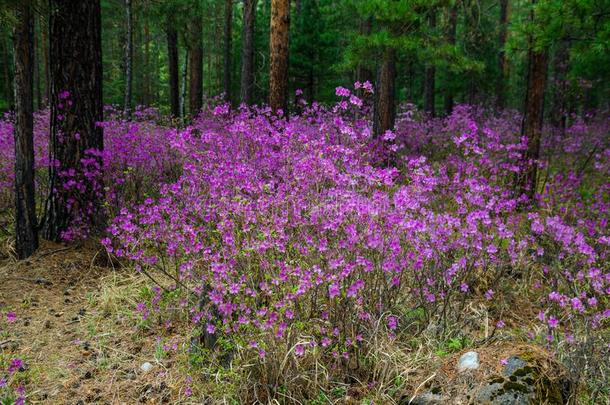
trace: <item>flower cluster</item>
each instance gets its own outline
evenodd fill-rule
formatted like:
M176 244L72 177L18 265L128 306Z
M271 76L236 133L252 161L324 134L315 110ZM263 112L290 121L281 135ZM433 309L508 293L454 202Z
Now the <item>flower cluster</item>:
M263 358L280 343L298 358L314 352L326 357L332 368L346 367L379 330L392 338L412 328L430 328L442 333L461 321L467 304L475 299L491 307L523 292L537 308L538 330L549 341L577 341L579 331L600 329L610 315L609 227L610 153L607 115L577 119L561 134L549 129L543 143L539 192L533 205L514 191L514 178L524 169L523 154L528 142L520 136L520 114L508 111L498 115L477 107L458 106L449 117L432 119L423 116L411 105L402 106L395 130L373 137L370 116L370 83L357 83L355 92L341 86L335 90L341 101L330 107L300 101L299 114L286 119L272 114L269 108L231 110L227 104L205 109L190 126L179 130L161 124L153 110L144 110L130 123L109 109L104 124L106 149L91 160L83 159L85 177L101 178L106 187L104 198L111 221L104 243L109 252L130 261L159 284L151 301L137 304L143 319L169 308L187 308L193 326L207 335L227 337ZM0 196L10 201L10 161L10 117L0 122L0 153L7 153L0 170ZM43 151L41 129L35 133L36 148ZM37 116L37 127L43 129L48 115ZM509 323L497 316L495 326L501 330ZM49 164L37 158L37 170ZM70 184L78 190L80 180Z
M493 304L512 292L505 286L521 278L524 288L538 294L544 313L553 314L552 329L568 332L571 322L580 319L596 328L608 315L609 276L607 265L607 203L607 186L596 189L602 199L581 204L576 219L555 213L564 209L551 199L563 189L558 172L550 172L539 204L546 209L528 211L525 197L514 193L511 174L519 174L526 141L519 136L519 116L515 112L495 117L477 109L461 105L446 119L420 121L416 111L405 109L395 131L373 140L368 116L359 114L361 103L348 88L336 88L342 100L329 110L316 104L306 107L301 116L285 120L270 116L268 110L217 111L201 114L192 126L174 134L172 146L184 164L179 180L161 186L159 195L131 209L123 209L109 228L112 237L104 241L109 251L134 261L140 271L171 281L164 287L191 292L191 320L212 335L248 337L248 346L264 357L271 338L291 346L296 357L311 351L326 353L336 366L356 353L380 322L391 336L403 328L401 320L414 311L423 311L424 324L441 327L459 320L467 301L480 296ZM598 169L607 167L608 154L601 149L593 162ZM599 222L583 230L585 216ZM390 156L395 163L392 167L379 164ZM543 298L545 289L552 290L552 298Z

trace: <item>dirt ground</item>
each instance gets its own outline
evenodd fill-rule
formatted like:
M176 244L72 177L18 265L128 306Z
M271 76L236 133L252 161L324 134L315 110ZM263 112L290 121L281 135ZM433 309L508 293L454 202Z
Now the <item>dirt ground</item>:
M134 292L144 281L124 270L116 269L104 261L102 250L88 247L69 248L44 242L40 250L29 260L21 262L6 258L0 262L0 315L4 318L7 311L15 311L18 320L10 324L3 319L0 323L0 354L24 358L30 378L27 387L28 403L61 404L89 404L182 403L180 388L185 385L173 377L177 372L173 358L155 356L156 337L144 328L133 327L135 322L132 303ZM152 369L146 372L140 368L145 361L152 363Z

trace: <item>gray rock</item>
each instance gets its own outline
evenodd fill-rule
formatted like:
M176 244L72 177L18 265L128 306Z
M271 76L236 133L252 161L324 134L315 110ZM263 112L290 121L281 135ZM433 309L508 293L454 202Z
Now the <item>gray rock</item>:
M474 370L478 369L480 365L478 357L478 352L471 351L462 355L458 361L457 368L459 372L463 372L467 370Z
M517 370L524 368L527 364L525 361L520 358L516 356L513 356L508 359L506 364L504 367L503 374L508 377L512 376Z
M503 370L503 376L498 376L494 377L478 388L470 396L475 399L474 404L481 405L525 405L541 403L561 405L563 402L563 394L561 386L551 382L542 375L537 364L528 362L517 356L510 357Z
M410 403L408 400L403 404L418 405L441 405L447 403L447 398L441 395L430 392L426 392L416 397Z

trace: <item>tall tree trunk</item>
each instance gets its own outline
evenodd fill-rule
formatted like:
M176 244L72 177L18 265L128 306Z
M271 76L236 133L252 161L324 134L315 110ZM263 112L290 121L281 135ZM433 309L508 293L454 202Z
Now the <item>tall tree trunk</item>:
M40 41L38 35L39 24L36 24L36 18L32 18L33 30L33 60L34 68L33 66L34 78L35 110L41 109L42 103L41 85L39 56L38 52Z
M10 61L11 57L10 52L10 45L7 43L11 40L8 38L6 43L2 38L3 52L3 57L4 75L5 81L4 85L5 89L5 94L9 106L9 110L13 109L14 105L14 98L13 79L11 75Z
M51 0L50 33L51 116L50 123L50 159L57 164L50 166L49 195L46 202L43 234L46 239L58 241L68 236L64 232L81 226L95 231L105 225L102 213L103 189L101 170L101 157L86 150L103 150L103 129L95 123L103 120L101 26L100 0L91 0L76 2L69 0ZM99 174L95 179L89 179L84 173L93 171L95 165ZM89 163L86 168L80 160L86 157L92 158L95 163ZM71 185L72 180L77 182L77 188Z
M132 72L133 68L132 64L133 60L133 24L132 5L131 0L125 0L126 24L126 32L125 55L124 54L125 62L125 78L124 101L124 112L127 118L131 118L132 102L133 75Z
M169 89L171 113L174 117L180 117L179 82L179 65L178 42L178 36L172 21L168 16L167 27L167 35L169 78Z
M14 136L15 144L15 224L16 246L17 255L19 259L24 259L32 255L38 247L38 240L35 199L33 128L33 73L34 51L33 14L30 0L23 0L17 8L17 22L14 32L15 72L15 99L16 103Z
M457 13L458 9L455 3L448 11L448 20L447 31L446 35L448 44L455 46L456 42ZM452 113L454 105L454 96L453 91L449 85L445 91L444 102L444 108L446 115L450 115Z
M544 99L547 71L547 54L545 49L539 50L534 48L533 40L530 39L528 58L527 88L526 95L524 113L522 124L522 136L527 137L527 149L524 158L525 168L519 179L518 187L521 194L525 193L531 200L534 196L536 191L538 162L540 151L540 146L543 126L544 110ZM532 21L534 19L532 10Z
M250 105L253 99L254 71L254 32L257 0L244 0L243 29L242 61L241 80L241 102Z
M302 1L300 0L295 0L295 16L297 21L300 17L302 9Z
M506 52L505 48L507 37L508 10L509 4L509 0L500 0L499 30L498 49L499 50L498 57L498 64L499 74L498 81L496 85L496 91L497 95L496 102L497 109L501 110L506 107L506 91L507 71Z
M359 63L357 68L356 75L356 80L362 83L367 82L373 83L374 79L373 73L364 63ZM372 18L371 17L361 20L359 30L360 35L368 37L371 33L372 29Z
M193 118L198 114L202 107L203 97L203 59L202 36L202 22L200 16L197 16L192 19L191 25L189 57L189 61L188 65L189 69L189 92L190 114Z
M152 92L151 73L150 50L150 42L151 38L150 33L150 29L147 21L145 19L144 26L144 70L143 68L144 88L143 97L144 105L149 106L152 104Z
M373 130L375 136L380 136L388 130L393 130L395 121L395 91L396 69L395 65L396 53L394 49L390 48L385 50L382 62L378 72L376 95L374 113L374 123Z
M180 116L183 125L185 123L186 115L186 108L187 86L188 72L189 50L186 46L184 56L184 62L182 74L182 85L180 99Z
M569 43L566 41L560 41L557 45L553 59L553 83L552 87L553 91L550 119L552 125L556 128L560 130L563 135L567 125L568 110L567 101L569 86L567 79L567 75L569 70L569 60L570 56L569 49Z
M225 100L230 101L231 99L231 81L232 65L231 61L232 47L232 22L233 0L225 0L225 10L224 15L225 19L224 30L224 55L223 79L223 89L225 96Z
M44 73L45 90L44 95L43 106L47 108L50 98L50 81L49 58L49 50L48 27L48 13L46 13L40 17L44 24L41 24L41 53L42 65Z
M435 117L435 66L432 64L428 64L425 69L425 76L424 99L424 109L430 116ZM436 9L431 9L429 17L429 26L433 31L436 27Z
M287 115L288 101L288 60L289 42L290 0L271 0L270 46L271 54L270 63L269 90L270 88L269 101L271 109L275 112L282 110L285 116Z

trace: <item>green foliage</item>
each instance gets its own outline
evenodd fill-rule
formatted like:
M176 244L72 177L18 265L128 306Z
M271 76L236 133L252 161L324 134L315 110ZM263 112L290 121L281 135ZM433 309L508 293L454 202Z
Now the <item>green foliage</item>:
M510 0L506 52L508 68L505 79L498 65L500 27L499 0L300 0L298 9L295 2L291 2L290 38L290 95L302 88L305 98L326 102L335 101L334 89L338 85L348 86L353 82L355 69L362 67L375 74L384 48L391 47L397 50L397 92L399 101L421 103L425 67L436 66L436 93L450 91L458 102L484 102L494 99L498 80L507 80L509 106L521 108L524 93L527 50L531 40L535 48L548 50L551 60L567 47L567 72L557 72L558 78L567 82L574 102L599 105L607 95L610 76L610 0ZM167 113L169 106L169 78L166 36L168 24L177 29L179 38L179 71L183 71L185 51L193 18L202 18L204 57L204 94L207 99L222 93L224 2L212 0L133 0L134 29L133 90L134 104L150 104ZM123 103L124 81L125 11L123 0L101 0L103 31L104 95L105 103L119 105ZM265 103L268 93L270 0L258 0L256 10L254 99L257 104ZM1 0L0 7L0 111L8 110L13 90L5 83L12 83L12 44L10 36L14 22L13 8L18 2L14 0ZM232 97L239 94L243 20L243 1L233 0ZM38 40L45 29L46 2L35 0L34 5L41 22L37 24ZM452 29L449 11L457 10L456 39L452 44L447 33ZM554 81L556 74L551 61L549 76ZM363 29L363 23L370 21L370 33ZM41 74L40 86L46 86L45 74ZM40 40L37 55L42 56Z

